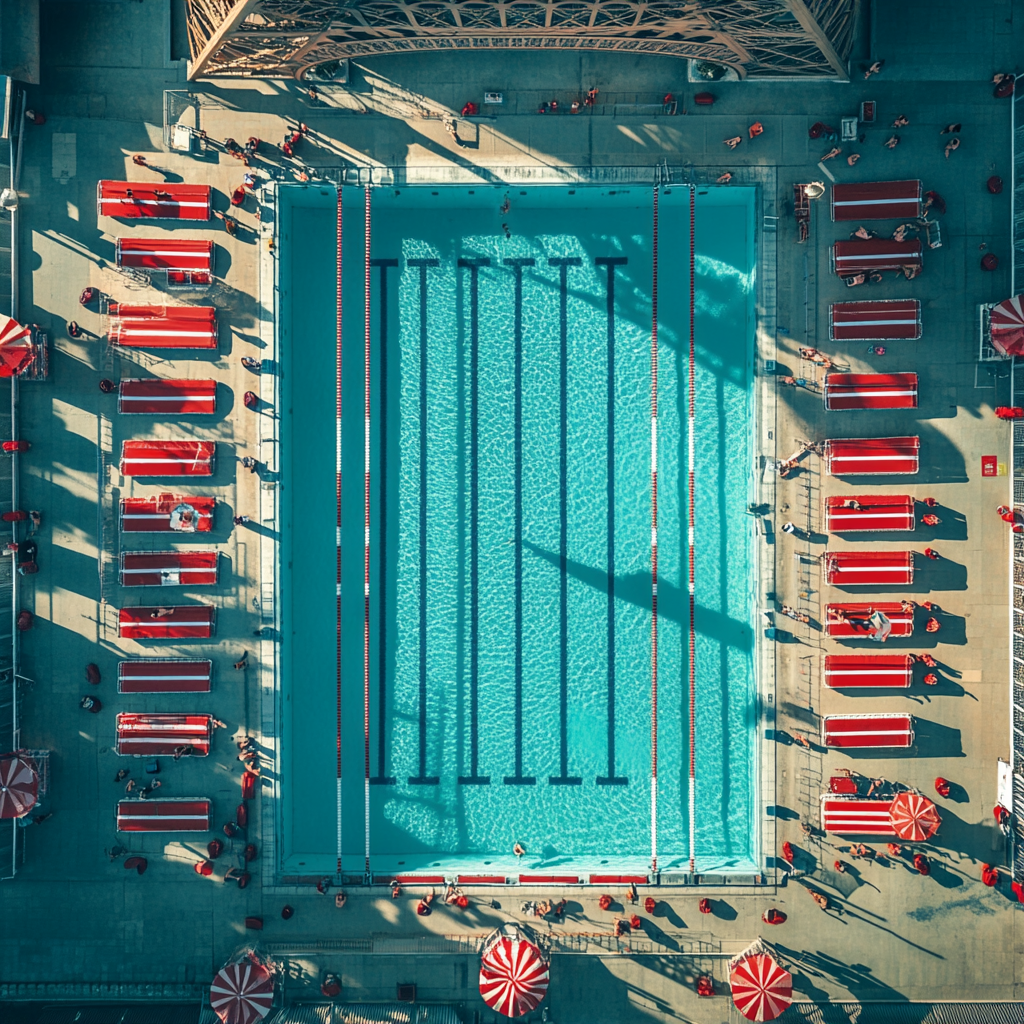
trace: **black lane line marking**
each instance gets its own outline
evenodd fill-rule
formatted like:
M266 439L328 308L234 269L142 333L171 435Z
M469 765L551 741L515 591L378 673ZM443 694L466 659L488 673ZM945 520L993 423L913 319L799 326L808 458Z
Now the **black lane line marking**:
M607 509L607 574L608 584L607 607L607 735L608 775L595 778L598 785L628 785L628 777L615 775L615 689L616 675L615 652L615 478L614 444L615 434L615 363L614 359L615 327L614 293L615 267L627 264L626 257L597 257L594 264L607 267Z
M481 266L490 266L490 258L459 258L458 266L470 269L470 503L469 515L470 525L470 775L458 777L458 783L465 785L488 785L491 777L479 775L478 685L479 651L479 576L478 509L479 486L478 443L478 418L479 292L478 271Z
M506 785L535 785L536 778L522 775L522 749L523 745L522 698L523 667L522 646L523 613L522 606L522 350L522 268L528 266L535 266L534 258L510 258L502 261L505 265L513 268L515 281L514 344L514 557L515 600L514 619L515 651L514 675L515 729L515 775L503 778Z
M568 582L567 564L568 548L568 500L567 459L568 400L567 267L583 265L580 257L550 258L547 265L559 267L560 304L559 309L560 335L560 359L559 382L560 405L559 502L560 532L559 566L560 572L560 651L559 674L559 755L560 775L549 777L549 785L582 785L582 778L568 775L568 749L567 728L568 706Z
M419 405L420 426L419 435L419 500L419 775L407 778L410 785L438 785L439 777L426 775L427 743L427 477L427 268L439 266L440 260L432 258L408 259L406 265L419 268L419 305L420 323L419 346Z
M370 265L379 267L379 337L380 359L379 407L379 472L380 476L379 495L378 610L378 738L377 775L369 780L371 785L394 785L396 778L386 776L386 717L387 618L387 506L388 384L387 335L388 267L398 267L398 260L391 258L370 259Z

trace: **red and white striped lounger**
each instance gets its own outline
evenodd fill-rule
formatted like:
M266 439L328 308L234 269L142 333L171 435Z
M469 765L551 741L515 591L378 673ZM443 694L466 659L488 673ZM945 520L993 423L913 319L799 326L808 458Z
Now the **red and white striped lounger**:
M862 714L858 715L839 715L825 716L822 720L822 741L827 747L843 749L878 748L909 748L913 746L914 737L912 716L899 714Z
M884 552L855 550L826 552L822 560L825 582L834 586L908 586L913 582L914 570L913 552L907 551Z
M193 756L206 756L209 752L212 730L210 714L130 713L121 713L116 716L116 753L125 756L169 756L174 754L176 746L191 746Z
M914 631L914 610L904 611L899 602L871 602L867 603L831 603L826 605L825 635L830 638L845 639L870 639L873 628L869 621L873 612L878 611L887 617L891 624L891 637L895 638L912 636Z
M115 254L117 268L160 272L166 272L168 286L204 285L211 283L213 271L214 249L212 241L196 239L179 239L167 237L158 239L117 238Z
M122 498L120 504L120 531L127 533L171 533L177 535L211 531L217 499L210 497L182 496L170 494L162 494L156 497Z
M912 475L918 473L920 440L917 436L903 437L832 439L825 442L825 459L827 472L834 477L861 475Z
M830 305L830 339L834 341L876 341L915 340L921 337L920 301L914 299L835 303Z
M919 218L921 214L922 188L920 180L904 180L850 184L833 184L832 189L831 209L833 221L906 218Z
M910 655L838 655L826 654L824 658L823 678L826 686L832 689L891 688L909 688L912 682L913 660Z
M208 693L211 688L212 662L208 660L174 659L166 660L143 659L120 662L118 668L118 693Z
M825 528L827 532L838 533L884 531L913 531L915 527L915 507L913 498L908 495L834 495L826 498L825 507ZM845 502L854 501L858 507L847 507Z
M218 580L218 552L209 550L185 551L141 552L121 552L119 582L124 587L174 586L182 585L197 586L215 585Z
M118 832L209 832L211 801L204 798L179 798L162 800L139 800L127 799L118 801L116 827Z
M122 608L119 613L119 637L124 638L142 640L191 639L209 638L213 635L214 621L214 607L204 605L189 605L170 607L170 615L154 617L154 613L163 609L153 606Z
M872 271L899 270L905 267L921 268L922 264L922 243L918 240L899 242L882 239L874 239L866 241L858 240L839 241L834 243L831 251L832 269L838 275L844 277L860 273L868 273Z
M170 379L149 378L121 380L119 387L119 412L123 414L172 415L210 415L216 412L216 381L211 379Z
M127 476L139 477L172 476L212 476L216 442L204 441L124 441L122 447L120 472Z
M157 306L118 304L112 303L109 308L108 337L111 344L121 347L167 349L218 349L216 309L206 306Z
M831 373L825 376L824 397L825 409L831 411L918 408L918 377L915 372L883 374Z
M106 180L100 180L97 185L97 214L128 219L161 219L207 221L211 218L211 201L212 191L210 186L180 183L127 182Z
M887 798L877 799L824 794L821 799L822 827L827 832L846 835L876 835L886 837L897 835L889 817L893 800Z

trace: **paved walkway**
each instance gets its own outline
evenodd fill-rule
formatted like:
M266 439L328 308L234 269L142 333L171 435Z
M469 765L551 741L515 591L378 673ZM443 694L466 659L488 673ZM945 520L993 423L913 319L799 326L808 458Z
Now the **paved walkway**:
M666 896L634 955L555 956L549 1008L555 1021L725 1020L728 999L697 1003L692 979L702 972L726 980L725 957L759 934L761 912L777 905L790 919L770 935L792 962L799 999L1022 999L1020 918L1006 893L980 885L980 863L1004 863L1005 851L992 816L997 758L1008 756L1007 533L992 510L1007 497L1006 478L980 479L980 456L1008 454L1009 430L990 411L1009 397L1005 370L976 364L976 305L1006 297L1009 287L1009 192L990 197L983 183L994 172L1010 183L1009 103L994 101L987 80L1021 44L1011 5L993 3L986 18L957 23L971 72L961 81L938 56L924 5L885 10L874 20L874 53L887 58L884 74L868 82L721 84L716 105L679 117L615 115L616 104L656 102L669 90L693 106L680 63L604 55L422 55L361 62L346 93L326 89L316 105L293 82L200 83L201 124L212 137L280 139L288 123L307 121L318 144L311 165L393 167L412 180L515 176L554 180L581 168L629 174L663 161L707 180L727 169L774 165L783 207L795 181L824 180L816 164L827 147L808 139L807 126L817 118L834 124L867 97L879 102L879 126L867 129L855 170L840 159L826 165L839 181L918 176L947 199L942 249L926 252L924 274L910 286L886 282L871 297L918 296L925 310L922 341L892 344L882 359L827 344L827 303L852 296L828 271L828 244L843 234L817 204L809 244L797 245L795 221L785 215L778 227L777 339L761 337L762 354L796 372L799 345L816 345L856 369L916 370L923 398L917 415L823 413L818 397L762 379L766 400L777 401L772 443L787 455L797 438L913 429L922 436L922 471L910 488L941 502L942 529L914 534L915 551L931 541L945 558L911 596L940 603L945 627L929 649L946 668L942 685L879 701L827 692L820 683L820 634L807 629L778 649L777 730L815 737L819 715L866 707L914 711L921 740L916 757L854 759L775 743L777 793L771 808L778 846L789 839L837 910L823 915L797 883L759 890L713 892L715 916L699 915L696 894ZM161 91L186 88L180 67L168 63L161 4L47 4L43 86L29 97L48 124L30 129L23 168L22 309L57 336L52 383L23 387L22 434L33 442L22 482L26 504L45 511L32 606L39 626L25 639L24 740L53 750L53 818L27 832L28 861L17 879L0 887L2 982L69 981L204 982L245 937L244 916L264 915L266 942L294 950L288 992L303 994L325 968L342 973L348 998L389 998L397 981L418 983L421 998L475 1000L473 955L399 955L386 939L483 931L512 916L530 892L475 897L469 913L416 918L415 899L353 894L343 911L319 895L252 885L244 891L201 879L190 870L199 850L150 837L133 843L151 859L146 876L129 874L103 854L113 844L115 669L122 651L100 598L112 600L113 504L124 486L104 458L117 451L124 429L96 385L101 376L180 373L215 377L236 396L249 385L237 356L258 353L254 234L216 235L223 281L209 296L221 311L221 352L213 361L120 360L105 354L99 318L82 312L76 297L90 283L120 299L145 298L106 268L120 227L93 212L96 179L146 176L130 159L138 151L174 175L213 184L222 208L242 169L223 154L201 162L161 151ZM831 770L841 765L930 790L937 774L954 781L930 879L879 861L835 874L836 848L799 832ZM239 401L209 429L225 451L214 482L227 507L213 538L232 566L231 585L218 593L217 680L206 707L239 736L256 721L255 678L230 669L259 622L255 548L248 532L229 529L230 516L255 507L257 483L232 460L254 450L255 423ZM239 766L222 735L213 756L165 771L168 793L204 792L225 810L237 803ZM776 533L774 603L798 604L816 617L828 595L800 560L824 546ZM814 527L821 495L841 490L811 458L805 471L780 484L772 520ZM465 131L469 147L456 150L436 115L488 89L505 90L503 111ZM608 935L611 918L583 891L569 894L571 914L559 933ZM592 117L531 114L541 100L568 100L594 84L604 101ZM76 709L88 661L101 665L104 712L95 718ZM757 118L766 132L730 153L721 143ZM946 161L940 127L961 120L963 146ZM883 148L890 121L902 112L911 120L895 151ZM1002 258L996 273L980 271L981 245ZM75 342L61 328L73 317L92 334ZM370 937L390 955L343 950ZM288 923L277 916L285 901L297 909ZM296 951L316 941L326 945L317 955Z

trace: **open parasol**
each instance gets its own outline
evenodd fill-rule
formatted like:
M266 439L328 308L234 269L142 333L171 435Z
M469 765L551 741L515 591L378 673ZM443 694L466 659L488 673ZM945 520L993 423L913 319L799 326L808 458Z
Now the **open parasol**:
M514 926L507 926L495 932L488 941L482 954L479 984L480 994L488 1006L507 1017L520 1017L534 1010L544 998L549 984L549 963L536 944L530 941Z
M213 1009L224 1024L254 1024L266 1017L272 1006L274 995L274 979L267 967L247 959L240 962L227 965L216 976L210 988L210 1002Z
M0 378L13 377L27 367L34 357L34 348L31 338L31 330L9 317L0 316Z
M900 838L910 842L923 842L935 835L941 823L941 819L933 802L920 794L912 792L900 792L894 799L890 808L890 821L895 831Z
M20 818L27 814L37 802L38 797L39 777L34 765L29 761L17 755L11 755L0 759L0 819Z
M734 961L730 977L730 983L733 1001L742 1014L751 1021L760 1022L773 1020L782 1014L792 1001L792 975L779 965L768 952L757 952Z
M991 344L1001 355L1009 357L1024 354L1024 296L1016 296L1000 303L990 310L989 317Z

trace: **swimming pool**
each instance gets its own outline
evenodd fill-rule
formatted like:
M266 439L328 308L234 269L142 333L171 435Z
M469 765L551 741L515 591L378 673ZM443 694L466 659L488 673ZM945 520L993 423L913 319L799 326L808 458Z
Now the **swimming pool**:
M281 377L280 710L280 869L285 873L333 872L340 831L344 872L362 874L368 845L371 873L575 874L647 872L651 850L651 358L652 189L555 186L378 188L372 189L370 303L371 438L369 784L365 785L363 614L364 189L344 189L343 280L341 821L338 826L335 574L335 194L329 189L286 186L279 190L278 318ZM753 871L757 866L753 519L744 514L753 487L754 189L702 190L696 204L697 518L696 862L698 871ZM659 569L658 862L661 870L685 870L689 863L685 416L689 307L689 191L663 187L659 197ZM528 851L519 864L511 849L517 841Z

